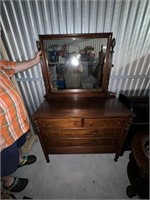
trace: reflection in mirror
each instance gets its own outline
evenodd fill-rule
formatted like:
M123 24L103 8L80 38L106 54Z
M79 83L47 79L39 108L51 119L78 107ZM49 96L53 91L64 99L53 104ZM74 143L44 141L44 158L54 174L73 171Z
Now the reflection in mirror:
M58 39L44 40L44 46L46 53L47 57L49 74L51 82L51 90L76 89L98 89L102 87L103 72L103 68L105 63L105 56L107 48L107 38L85 39L71 38L73 39Z

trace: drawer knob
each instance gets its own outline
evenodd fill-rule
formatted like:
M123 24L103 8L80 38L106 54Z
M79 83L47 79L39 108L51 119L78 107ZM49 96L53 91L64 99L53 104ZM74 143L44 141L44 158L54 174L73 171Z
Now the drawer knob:
M89 122L89 126L93 126L93 123L91 122Z
M76 126L77 126L77 122L73 122L73 125Z

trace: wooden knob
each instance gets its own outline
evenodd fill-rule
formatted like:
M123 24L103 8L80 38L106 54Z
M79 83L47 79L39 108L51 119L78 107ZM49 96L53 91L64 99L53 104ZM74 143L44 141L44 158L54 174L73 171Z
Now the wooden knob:
M77 126L77 122L74 122L73 125L76 126Z
M91 122L89 122L89 126L93 126L93 123Z

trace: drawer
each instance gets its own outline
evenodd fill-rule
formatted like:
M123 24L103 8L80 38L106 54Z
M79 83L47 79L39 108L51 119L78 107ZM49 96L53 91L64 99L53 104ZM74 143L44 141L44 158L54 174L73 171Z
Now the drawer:
M52 127L56 128L54 127L61 128L68 128L81 127L82 125L82 119L80 118L69 118L64 119L39 119L38 122L38 126L45 127L51 127L52 129Z
M47 146L47 148L46 148L48 153L51 154L82 154L89 153L87 154L96 153L116 153L118 151L119 147L120 146L102 146L98 145L100 146L83 146L71 147L73 146L65 147L57 147Z
M96 137L121 137L122 133L122 131L121 129L117 130L109 129L96 129L92 128L84 129L86 128L68 129L64 129L46 128L42 127L41 130L40 130L43 136L49 138L49 137L56 138L79 138Z
M62 138L58 139L59 138L55 139L50 139L46 137L45 139L44 137L44 141L47 147L77 147L81 146L79 147L90 146L102 146L106 147L111 146L118 146L119 144L119 139L117 138L104 138L98 139L100 138L80 139L72 139L74 138L68 139L60 139Z
M108 129L118 128L120 129L124 127L126 123L126 119L122 118L110 118L106 119L84 119L83 126L86 127L98 127Z

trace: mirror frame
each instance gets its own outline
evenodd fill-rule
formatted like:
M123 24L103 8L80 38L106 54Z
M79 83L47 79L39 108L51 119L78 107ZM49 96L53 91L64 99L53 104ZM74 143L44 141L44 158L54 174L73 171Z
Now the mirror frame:
M46 99L50 97L51 95L56 94L76 93L80 93L93 94L91 95L97 94L95 95L100 94L103 96L107 96L109 95L108 88L110 75L111 71L112 63L112 54L114 53L115 39L111 38L113 37L113 33L112 32L109 32L105 33L96 33L76 34L53 34L39 35L39 41L37 41L37 48L42 51L41 61L42 71L45 86L45 90L46 92L45 97ZM103 68L102 87L98 89L67 89L52 91L50 80L50 78L48 68L48 60L46 54L46 50L44 46L44 41L47 40L53 40L62 39L60 40L66 39L70 39L72 38L88 39L103 38L107 38L107 47L105 59L105 63Z

